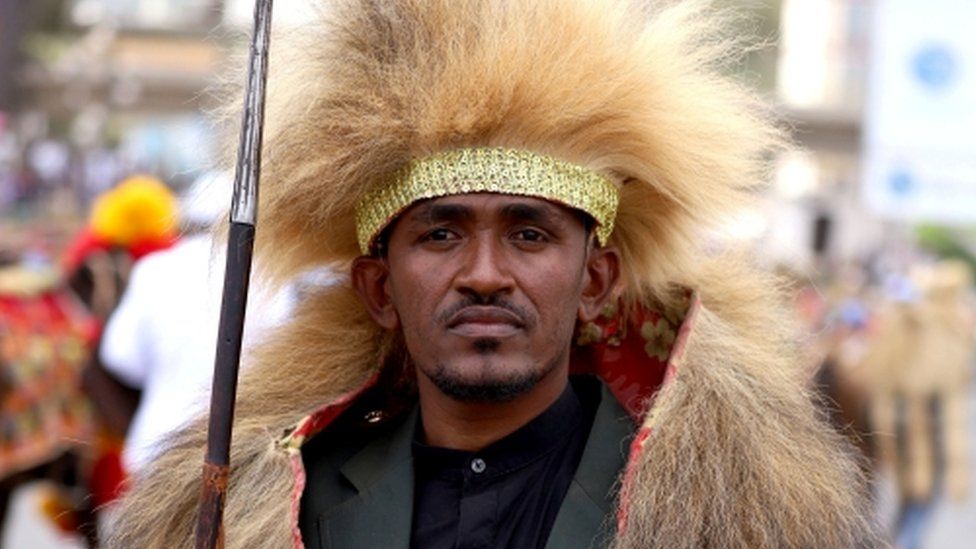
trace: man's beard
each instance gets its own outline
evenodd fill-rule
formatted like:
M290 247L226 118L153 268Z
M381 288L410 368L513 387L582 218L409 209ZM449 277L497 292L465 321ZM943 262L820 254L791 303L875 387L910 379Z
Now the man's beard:
M429 378L442 393L458 401L465 402L503 402L510 401L534 388L536 384L554 370L561 363L562 357L556 357L541 369L527 368L522 372L505 379L481 380L467 380L454 374L446 364L438 363L432 372L426 373ZM477 346L494 351L493 340L488 340ZM490 351L483 354L490 354Z

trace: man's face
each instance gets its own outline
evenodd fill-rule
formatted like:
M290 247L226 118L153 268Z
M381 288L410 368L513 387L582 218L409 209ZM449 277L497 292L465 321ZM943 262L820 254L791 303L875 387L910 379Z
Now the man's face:
M383 287L419 375L428 377L442 392L459 400L489 401L510 399L530 389L542 378L568 363L568 355L574 328L592 278L588 260L594 251L580 215L569 209L541 199L485 193L444 197L418 203L401 215L389 235L385 260L386 276Z

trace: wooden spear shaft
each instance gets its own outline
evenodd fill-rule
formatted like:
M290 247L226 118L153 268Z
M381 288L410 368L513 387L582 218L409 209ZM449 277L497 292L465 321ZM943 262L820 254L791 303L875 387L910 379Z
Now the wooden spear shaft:
M254 240L258 189L260 174L265 92L273 0L257 0L254 13L254 26L251 43L242 127L236 167L227 246L226 268L213 376L206 457L203 471L196 530L196 549L212 549L223 546L223 512L229 473L229 459L242 338Z

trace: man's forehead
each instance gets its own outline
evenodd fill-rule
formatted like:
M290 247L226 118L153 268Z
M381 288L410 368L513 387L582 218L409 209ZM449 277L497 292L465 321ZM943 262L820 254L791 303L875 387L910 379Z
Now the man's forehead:
M420 222L436 220L445 216L476 216L527 217L532 218L541 216L558 220L563 218L570 219L576 214L574 209L558 203L537 197L496 193L468 193L440 197L419 201L406 210L400 218Z

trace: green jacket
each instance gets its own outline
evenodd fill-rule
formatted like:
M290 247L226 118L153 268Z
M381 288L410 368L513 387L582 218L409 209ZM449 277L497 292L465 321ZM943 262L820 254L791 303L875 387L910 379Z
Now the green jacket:
M417 421L417 407L404 418L368 431L336 437L325 433L309 441L302 450L306 479L299 520L305 546L309 549L408 549L411 535L414 481L411 446ZM613 534L616 519L614 515L617 480L626 462L629 443L635 429L633 422L608 389L601 383L599 404L590 434L574 478L551 531L547 547L553 549L595 547L604 547Z

